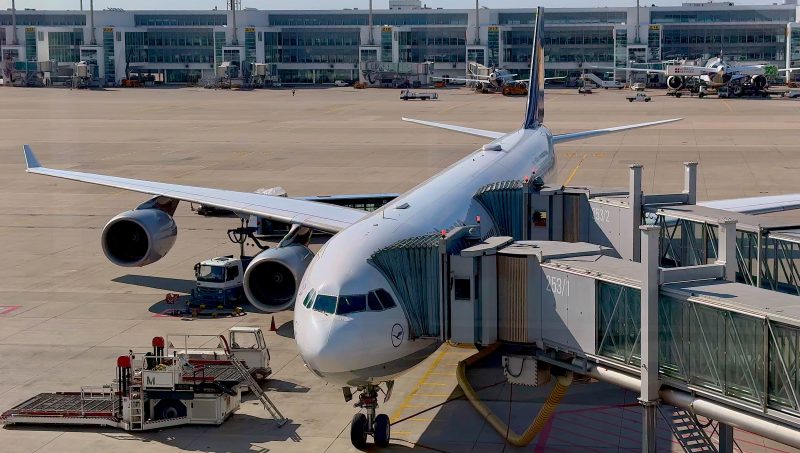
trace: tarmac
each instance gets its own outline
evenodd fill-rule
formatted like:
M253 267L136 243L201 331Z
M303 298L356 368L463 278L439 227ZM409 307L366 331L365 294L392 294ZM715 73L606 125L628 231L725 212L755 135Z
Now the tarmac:
M441 89L438 101L400 101L399 90L337 88L288 90L218 91L193 88L79 90L0 88L0 254L6 263L0 283L0 413L40 392L78 391L81 386L108 384L115 376L115 358L132 350L147 351L153 336L186 333L218 334L237 324L269 327L273 316L253 312L241 317L193 320L164 316L166 292L188 292L193 285L193 265L202 259L239 252L224 231L239 225L235 218L201 218L182 202L175 217L180 231L175 246L163 260L144 268L118 268L105 259L98 238L108 219L147 200L140 194L25 174L21 147L30 144L44 166L243 191L282 185L291 196L354 193L389 193L406 191L485 143L484 139L403 123L402 116L502 131L519 128L526 99L476 94L466 89ZM698 186L700 200L800 192L800 141L797 134L800 100L672 98L654 90L652 103L628 103L624 98L630 91L601 91L584 96L571 89L546 90L546 123L555 134L684 116L683 122L558 145L558 185L625 187L631 163L644 164L644 192L675 192L683 187L683 161L699 161ZM292 311L275 314L278 332L266 332L274 372L267 391L291 422L277 429L253 397L246 397L241 410L221 427L190 427L142 433L96 428L10 427L0 429L0 450L10 453L115 451L314 452L350 452L349 423L356 409L342 400L341 389L327 384L305 369L292 338ZM634 394L603 383L574 383L547 429L525 450L508 447L462 398L455 377L455 364L475 350L447 344L396 382L393 398L379 409L393 420L391 451L484 452L519 451L640 451L641 413ZM483 367L471 374L488 404L518 432L525 430L549 391L512 389L496 368ZM749 433L735 431L741 452L787 452L798 451ZM659 451L681 451L663 420L659 424Z

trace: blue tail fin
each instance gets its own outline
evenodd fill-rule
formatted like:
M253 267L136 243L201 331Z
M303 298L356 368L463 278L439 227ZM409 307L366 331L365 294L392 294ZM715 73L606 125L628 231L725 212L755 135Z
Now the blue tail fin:
M527 108L523 128L528 129L532 129L536 128L544 122L544 55L542 43L542 37L544 30L543 7L537 7L536 14L530 76L528 94Z

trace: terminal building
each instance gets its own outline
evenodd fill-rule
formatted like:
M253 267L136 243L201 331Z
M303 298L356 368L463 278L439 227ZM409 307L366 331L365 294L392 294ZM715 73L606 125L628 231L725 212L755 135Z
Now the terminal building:
M164 83L183 83L213 76L224 62L237 62L246 72L252 63L264 63L274 81L297 84L321 84L377 78L389 73L427 82L427 76L463 76L469 62L502 67L518 73L528 72L534 19L534 9L427 9L417 0L391 0L389 9L320 10L156 11L49 11L27 10L0 12L0 42L5 70L15 62L54 62L60 68L91 58L97 60L97 77L106 84L117 84L132 74L151 74ZM712 3L686 3L682 6L656 6L609 8L552 8L545 11L547 76L577 75L590 66L622 68L674 59L705 59L722 54L730 61L773 64L779 68L800 67L800 9L795 0L779 5L736 5L732 2ZM625 71L616 70L616 78L625 78ZM800 70L791 77L800 78Z

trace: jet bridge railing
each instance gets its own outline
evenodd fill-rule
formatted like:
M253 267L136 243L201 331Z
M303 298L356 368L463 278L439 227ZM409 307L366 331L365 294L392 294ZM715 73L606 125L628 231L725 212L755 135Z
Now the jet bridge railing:
M800 296L800 235L777 230L767 230L756 226L741 228L737 227L736 240L737 281L753 286ZM713 263L718 257L717 243L718 227L713 220L703 221L658 214L654 223L661 228L660 239L660 266L665 267L677 267L692 266Z

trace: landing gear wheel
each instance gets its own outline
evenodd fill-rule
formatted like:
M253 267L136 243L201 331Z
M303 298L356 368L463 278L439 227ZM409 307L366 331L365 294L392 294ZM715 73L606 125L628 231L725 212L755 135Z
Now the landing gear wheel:
M388 447L389 443L391 426L390 425L389 417L385 414L381 414L376 417L374 425L374 438L376 446L381 447Z
M353 446L359 449L365 448L367 443L367 417L362 413L354 414L351 424L351 442Z

